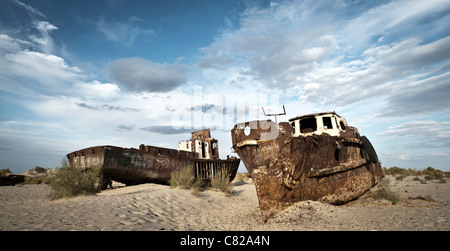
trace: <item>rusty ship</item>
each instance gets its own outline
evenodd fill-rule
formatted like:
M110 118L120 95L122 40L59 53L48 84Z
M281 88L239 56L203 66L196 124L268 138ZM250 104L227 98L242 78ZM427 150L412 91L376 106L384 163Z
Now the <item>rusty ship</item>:
M111 181L115 181L130 185L146 183L152 183L167 184L173 171L186 167L191 167L197 179L209 180L215 176L225 170L230 174L230 181L234 179L240 162L239 158L227 156L227 159L219 159L218 140L211 137L209 128L201 131L192 132L192 136L190 140L180 141L177 150L141 144L138 149L132 148L125 148L107 145L91 147L72 152L67 155L68 160L71 167L83 170L93 168L101 168L101 176L100 189L106 189Z
M231 130L232 142L234 150L242 160L249 173L253 178L256 189L263 221L267 221L278 212L290 206L296 202L307 200L314 200L326 202L332 204L343 204L359 197L376 185L382 179L382 169L377 155L370 141L364 136L360 136L357 128L348 125L346 119L333 112L326 112L322 113L310 114L292 118L287 122L276 123L271 120L257 120L238 124Z

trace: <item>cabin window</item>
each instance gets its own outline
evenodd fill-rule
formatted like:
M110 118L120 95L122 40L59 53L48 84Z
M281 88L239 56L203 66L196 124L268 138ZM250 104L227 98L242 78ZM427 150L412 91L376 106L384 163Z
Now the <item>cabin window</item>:
M292 129L293 129L293 133L291 134L295 134L296 133L295 126L295 121L291 123Z
M201 143L202 147L202 158L205 158L206 156L205 143L203 142Z
M216 144L216 142L212 142L212 144L211 151L213 156L215 156L215 151L217 147Z
M340 121L340 125L342 130L346 130L346 129L345 125L343 121Z
M315 117L308 117L300 120L300 127L301 133L306 133L313 132L317 130L317 126L316 119Z
M333 129L331 117L323 117L322 119L323 121L324 129Z

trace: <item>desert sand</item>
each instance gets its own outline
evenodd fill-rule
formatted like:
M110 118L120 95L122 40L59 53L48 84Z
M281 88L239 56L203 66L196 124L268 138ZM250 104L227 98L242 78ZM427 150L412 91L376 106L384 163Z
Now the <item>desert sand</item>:
M195 196L191 194L190 190L174 189L164 185L152 184L145 184L133 186L122 186L93 195L80 196L68 199L49 200L50 187L44 184L7 186L0 187L0 230L152 230L264 230L272 231L279 230L416 230L450 230L450 182L442 183L432 181L422 184L411 177L398 181L390 175L385 179L390 179L390 189L398 194L402 200L394 204L384 199L374 199L372 195L378 188L373 189L360 198L345 205L335 206L315 201L307 201L299 202L281 212L274 218L265 223L261 219L255 187L251 180L235 182L232 195L227 195L219 191L205 190ZM432 201L412 198L431 197Z

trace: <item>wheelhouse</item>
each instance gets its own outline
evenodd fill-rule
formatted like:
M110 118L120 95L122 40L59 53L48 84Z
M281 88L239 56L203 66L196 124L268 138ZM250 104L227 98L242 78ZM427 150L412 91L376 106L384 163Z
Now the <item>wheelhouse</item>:
M293 137L306 136L314 134L320 135L321 134L326 133L332 136L339 136L341 131L345 131L348 126L346 119L333 112L328 112L324 113L321 113L304 115L293 118L289 120L289 122L293 129Z

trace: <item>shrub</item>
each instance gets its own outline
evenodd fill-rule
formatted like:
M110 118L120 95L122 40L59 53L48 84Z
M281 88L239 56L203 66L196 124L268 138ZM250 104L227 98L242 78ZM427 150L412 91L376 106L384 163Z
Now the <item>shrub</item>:
M444 177L444 172L440 170L435 169L431 167L427 167L427 168L423 170L423 174L427 176L424 178L428 179L427 178L431 180L434 179L440 179Z
M195 175L192 167L186 167L175 171L171 173L171 178L169 181L170 186L173 188L177 188L188 189L190 188L191 192L192 195L197 196L199 195L200 191L208 185L207 182L206 182L201 179L195 179Z
M396 166L395 166L388 168L384 167L383 169L383 173L387 175L394 175L405 174L406 172L406 170Z
M398 202L400 199L400 198L397 194L393 192L389 189L390 181L389 179L384 178L380 181L379 186L380 188L374 193L373 198L376 199L384 199L390 201L394 204Z
M395 166L389 168L383 167L383 174L388 175L394 175L392 176L399 175L404 177L408 176L412 176L425 175L427 180L440 179L444 177L448 177L450 176L450 172L444 172L440 170L429 167L423 170L407 169L405 169Z
M201 179L196 179L192 184L190 190L191 188L191 194L195 196L198 196L201 190L207 187L208 185L209 184Z
M39 166L34 167L36 168L30 170L30 171L34 171L36 173L46 173L47 171L48 170Z
M5 169L0 169L0 178L2 177L6 177L10 174L12 174L12 173L9 169L9 168Z
M73 197L78 195L93 194L98 192L98 184L101 172L101 168L93 168L84 170L80 170L75 168L70 167L66 159L62 159L61 166L56 168L56 173L52 180L50 184L52 190L50 194L50 199L56 199Z
M211 187L218 189L221 191L231 195L232 193L233 186L230 181L230 177L231 175L227 170L223 170L223 168L219 173L215 175L211 181Z
M37 177L25 176L23 184L50 184L52 179L52 177L43 176Z
M390 190L390 189L383 187L376 191L376 192L374 196L375 199L384 199L390 201L394 204L398 202L400 200L398 195Z
M172 172L171 175L171 179L170 177L169 183L172 188L176 188L178 187L184 189L188 189L191 187L195 180L195 175L193 169L193 168L188 166Z
M230 176L229 172L225 171L221 171L212 178L210 182L195 178L195 175L192 167L187 167L171 172L171 177L169 181L170 186L173 188L191 189L191 193L195 196L197 196L202 188L205 188L209 186L217 189L228 194L232 194L232 189L233 187L230 181Z
M234 180L235 181L239 182L246 181L244 182L249 181L250 178L248 174L246 173L237 173Z

